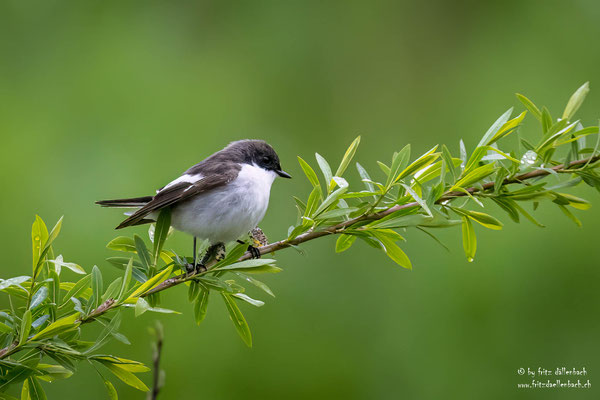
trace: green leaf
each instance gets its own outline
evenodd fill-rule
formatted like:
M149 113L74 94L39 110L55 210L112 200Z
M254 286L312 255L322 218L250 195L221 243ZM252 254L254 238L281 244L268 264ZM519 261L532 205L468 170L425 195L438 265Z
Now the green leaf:
M317 187L314 187L310 194L307 202L306 209L304 215L306 217L311 217L317 208L322 195L322 190L320 186L315 186Z
M387 175L386 188L390 188L391 184L395 182L401 172L407 167L410 157L411 146L408 144L399 152L393 154L391 166Z
M46 364L38 364L36 368L45 374L37 378L48 382L52 382L59 379L67 379L73 375L73 371L70 370L60 365Z
M452 185L456 181L455 164L451 154L449 150L446 145L442 145L442 156L445 162L446 166L450 172L452 176ZM459 165L461 160L459 158Z
M166 280L171 273L174 266L171 265L160 272L139 286L127 299L133 299L141 295L150 290L159 284Z
M111 318L109 323L105 325L103 330L101 331L93 345L86 350L83 354L90 354L94 352L101 347L108 341L111 336L113 336L119 327L121 322L121 313L119 309L115 315Z
M445 164L444 166L446 171L449 170L453 172L453 179L454 177L454 170L456 166L460 165L461 160L456 158L449 160L452 162L449 164L447 163L445 157L441 161L431 164L415 173L413 181L413 186L417 183L422 185L424 183L440 175L445 177L445 174L441 175L442 165ZM454 183L454 178L452 182Z
M48 262L54 264L58 272L63 267L67 268L75 273L82 275L85 275L85 271L82 267L77 264L74 263L64 262L62 256L59 255L55 260L48 260Z
M156 266L162 250L164 244L167 238L171 224L171 211L170 207L166 207L161 210L156 223L154 234L154 246L153 250L154 260L153 264Z
M359 210L358 208L354 207L348 207L346 208L340 208L334 209L324 212L318 216L318 220L335 219L344 216L346 216L351 213Z
M364 183L366 188L369 192L375 192L375 188L373 184L371 183L371 179L367 171L362 166L362 165L357 162L356 165L357 170L359 174L359 175Z
M527 111L524 111L519 115L503 124L501 128L493 135L493 137L486 142L486 145L490 145L505 137L511 133L515 131L526 115Z
M124 274L121 287L116 301L121 302L124 298L125 294L127 293L131 280L133 267L133 258L131 258L128 263L125 271Z
M137 235L134 235L134 241L137 251L138 255L143 266L146 272L150 271L153 264L152 262L150 253L146 246L146 245L142 238Z
M530 100L522 94L516 93L516 95L519 100L535 117L539 121L541 122L542 118L542 114L538 107Z
M271 259L255 259L253 260L247 260L232 264L224 266L218 267L213 268L212 271L241 271L245 273L276 273L282 270L274 265L277 260Z
M274 293L271 290L266 284L254 278L243 273L238 271L239 272L234 272L236 275L250 283L254 285L273 297L275 297Z
M566 207L564 205L558 204L558 206L565 215L579 227L582 227L582 224L580 220Z
M71 297L78 297L81 293L87 289L91 281L91 274L88 274L81 279L76 283L73 286L67 293L64 298L64 300L60 306L61 308L70 302Z
M216 276L212 276L204 275L199 278L200 283L206 287L221 292L234 293L234 290L230 284L222 279Z
M118 378L123 382L130 386L135 388L141 391L149 391L148 387L138 378L133 373L128 371L122 367L113 363L105 361L99 361L107 368Z
M32 314L30 309L27 309L23 315L22 318L21 326L18 345L20 346L24 344L26 342L30 332L31 328L32 318Z
M512 206L518 210L520 214L521 214L532 223L537 226L540 227L545 227L544 225L539 222L532 216L527 212L517 203L511 199L507 199L510 201L511 206Z
M231 295L221 292L221 294L226 306L230 317L238 333L244 342L248 347L252 347L252 338L250 329L243 315Z
M553 124L553 120L548 109L544 106L542 109L542 129L544 134L548 132L552 126Z
M199 326L206 316L209 297L209 290L205 289L206 288L201 287L199 295L195 303L194 309L195 321Z
M414 214L404 215L402 214L394 215L395 213L382 219L374 221L367 226L374 228L382 229L397 228L407 227L421 225L433 221L432 217L426 215L420 214Z
M137 253L137 251L134 240L128 237L121 236L112 240L105 246L109 249L117 251Z
M482 159L487 153L488 149L484 146L481 146L476 148L469 158L463 171L461 177L465 176L478 166L479 163Z
M347 182L344 186L340 187L328 195L315 211L312 215L317 216L326 210L330 206L336 202L340 197L343 194L348 190Z
M47 286L42 286L32 297L29 309L33 309L35 308L43 302L48 296L49 291Z
M556 195L560 195L560 196L568 201L568 205L569 205L574 208L581 210L586 210L590 208L591 206L590 202L584 199L565 193L555 193Z
M403 178L411 175L424 168L435 161L439 158L440 154L435 152L438 147L437 145L431 149L427 152L421 156L407 167L395 178L393 182L397 182L399 180Z
M338 168L336 171L335 176L341 177L347 168L349 164L354 156L360 142L361 138L360 136L357 136L351 144L346 151Z
M243 293L236 293L232 295L232 296L242 300L254 306L259 307L263 306L265 304L263 301L251 298L251 297Z
M425 201L419 197L419 196L413 189L408 186L404 184L402 184L402 186L410 195L423 209L430 217L434 217Z
M519 213L517 209L510 203L513 201L507 201L507 199L501 198L492 197L492 200L497 204L503 209L506 211L509 216L514 222L518 223L520 222Z
M28 386L29 398L32 400L46 400L47 398L45 393L39 381L36 377L29 377L28 380Z
M502 230L503 225L500 221L490 215L486 214L486 213L468 210L452 207L451 209L461 216L466 216L482 225L483 226L489 229L496 230Z
M384 234L379 230L374 230L370 233L380 241L383 246L386 253L394 262L403 267L407 269L412 269L412 264L408 257L400 247L395 244L393 239L388 236Z
M90 299L90 303L91 301L95 309L100 303L101 296L103 291L103 282L101 273L98 267L94 266L92 270L91 277L91 286L93 294L93 298Z
M315 156L319 166L324 176L325 180L325 188L327 189L327 193L329 193L330 189L329 190L330 186L333 175L331 171L331 169L327 161L320 154L316 153L315 152Z
M23 283L31 279L31 277L29 276L21 276L12 278L6 280L0 279L0 290L3 290L8 288L12 286L19 286Z
M189 283L188 291L188 301L193 303L200 292L201 287L199 283L195 280L191 280L187 282Z
M35 373L37 373L35 366L38 360L31 360L24 364L20 363L15 363L15 365L9 368L7 373L2 375L2 377L0 380L0 394L3 394L8 386L25 380L30 376Z
M356 238L356 236L345 234L341 234L338 238L336 242L336 244L335 251L338 253L342 252L350 248L353 243L355 242Z
M379 161L377 161L377 163L380 168L386 176L389 180L390 178L391 172L391 168L389 167L385 164Z
M463 140L461 139L459 142L459 147L461 163L461 169L464 173L464 170L466 166L467 160L467 154L465 145Z
M141 315L145 312L150 308L150 306L147 301L143 298L139 297L135 305L135 317L137 317Z
M573 122L567 126L555 132L553 130L549 130L547 134L543 137L541 143L536 147L535 152L539 154L542 153L548 149L553 147L553 145L558 139L562 137L566 137L570 132L577 124L579 122ZM567 120L563 120L558 123L562 122Z
M29 386L30 387L28 379L23 382L23 386L22 386L20 399L23 400L29 400L31 399Z
M151 370L142 363L137 361L127 359L110 355L101 355L99 356L95 356L89 357L93 360L101 362L106 362L114 364L130 372L136 373L139 372L147 372Z
M120 290L122 286L122 277L119 277L113 281L108 287L103 295L102 294L101 302L103 302L109 299L114 299L115 301L118 297Z
M431 238L437 243L441 246L447 251L450 252L450 249L438 238L436 236L425 229L421 227L417 226L416 228Z
M567 105L564 110L562 118L567 120L571 120L571 119L575 114L585 99L589 91L589 82L585 82L582 86L578 88L568 101Z
M469 218L466 216L462 217L463 222L462 229L462 233L463 247L468 261L471 262L474 260L477 245L475 232Z
M476 168L468 173L454 184L450 190L456 190L459 188L464 188L472 184L480 181L484 178L492 174L495 169L495 164L491 163Z
M47 247L51 246L54 241L58 236L61 230L63 218L61 215L61 217L57 222L50 233L46 242L45 247Z
M0 323L0 333L5 334L11 333L13 332L13 328L1 322Z
M315 172L310 165L299 156L298 155L298 160L301 167L313 187L316 187L320 185L318 178Z
M33 276L35 277L37 272L37 268L42 253L48 239L48 231L46 226L43 220L36 214L35 220L32 226L32 239L33 261Z
M57 320L32 337L32 341L46 339L54 336L60 333L75 329L79 326L80 322L76 320L78 320L80 313L78 312Z
M511 107L498 118L492 125L484 135L477 146L480 147L488 144L492 138L508 120L512 114L513 108Z
M107 380L103 380L105 386L107 390L110 400L118 400L118 395L116 390L111 382Z

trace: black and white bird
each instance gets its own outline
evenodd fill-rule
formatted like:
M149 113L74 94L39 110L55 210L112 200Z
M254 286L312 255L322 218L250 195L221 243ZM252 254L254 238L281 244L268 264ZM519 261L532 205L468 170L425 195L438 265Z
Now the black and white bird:
M171 226L175 229L192 235L194 239L194 264L189 266L189 270L204 268L204 264L217 253L224 253L224 244L237 240L257 226L264 216L268 207L271 185L277 176L291 178L289 174L282 170L278 155L270 145L261 140L239 140L232 143L187 170L179 177L157 191L156 195L143 197L98 201L97 204L106 207L127 207L139 208L115 229L155 222L161 209L171 207ZM206 239L211 243L201 263L196 263L196 239Z

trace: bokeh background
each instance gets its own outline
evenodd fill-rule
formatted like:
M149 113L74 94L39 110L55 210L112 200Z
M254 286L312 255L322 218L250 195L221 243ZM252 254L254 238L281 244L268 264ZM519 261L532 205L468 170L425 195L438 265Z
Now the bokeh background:
M231 140L262 137L278 150L284 167L297 179L274 183L270 209L261 226L272 240L283 237L296 217L292 195L306 196L310 188L295 159L299 154L313 164L316 150L335 164L357 133L364 138L356 159L377 175L376 159L389 160L392 152L411 142L415 155L444 142L456 153L461 137L471 150L494 119L517 102L513 93L521 92L559 114L573 91L589 79L593 90L578 115L590 125L600 117L600 48L600 5L597 1L407 2L304 2L282 1L230 2L182 1L39 1L5 0L0 5L0 144L2 278L24 274L30 269L30 226L37 212L51 225L64 213L63 233L56 246L66 259L90 269L95 263L111 278L118 272L103 260L112 254L105 247L122 215L93 205L96 199L148 194ZM578 213L585 225L578 229L555 207L543 206L534 214L548 226L542 230L526 222L518 225L497 213L506 224L503 232L487 231L478 226L479 248L474 264L464 260L458 229L439 233L452 250L450 254L419 232L409 232L405 249L415 265L412 272L397 267L382 254L359 244L344 254L334 255L332 238L304 244L304 257L291 249L276 255L285 272L265 278L278 298L251 291L268 303L260 309L241 305L254 333L254 348L247 349L237 335L219 298L214 298L203 326L196 327L183 287L164 294L165 306L184 312L178 316L147 313L138 319L127 317L122 329L134 345L115 344L105 349L150 363L152 337L146 331L156 318L164 322L166 335L163 365L167 377L162 399L385 399L498 398L569 399L598 398L600 384L598 231L600 200L596 191L578 187L574 192L594 201L591 211ZM558 389L517 390L517 368L587 368L593 386L591 390ZM81 365L81 374L46 386L50 399L107 399L103 385L89 365ZM189 239L178 233L167 245L180 252L189 250ZM115 381L122 398L142 399L145 395ZM530 116L522 132L535 138L540 132ZM145 234L145 227L128 231Z

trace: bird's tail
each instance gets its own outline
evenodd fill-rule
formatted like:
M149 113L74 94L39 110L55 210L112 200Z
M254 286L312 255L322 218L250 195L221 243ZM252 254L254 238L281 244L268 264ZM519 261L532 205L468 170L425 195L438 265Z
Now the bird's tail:
M143 197L121 199L105 200L97 201L96 203L103 207L127 208L136 207L142 207L152 200L153 196L145 196Z

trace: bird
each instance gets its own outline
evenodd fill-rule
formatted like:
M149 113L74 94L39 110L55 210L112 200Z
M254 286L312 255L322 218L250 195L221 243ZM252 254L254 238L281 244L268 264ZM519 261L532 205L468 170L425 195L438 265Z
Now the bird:
M263 140L246 139L235 141L186 170L183 174L158 190L155 195L139 197L96 201L102 207L137 208L132 214L118 225L115 229L155 222L161 210L171 208L171 227L193 236L193 265L186 265L187 272L206 270L205 264L213 257L222 258L225 254L225 243L236 241L243 243L240 238L257 227L267 211L272 183L278 177L291 178L290 174L282 170L279 157L273 148ZM198 239L207 240L210 244L201 262L197 264L196 255L196 244ZM248 249L255 258L260 256L258 249L250 245Z

